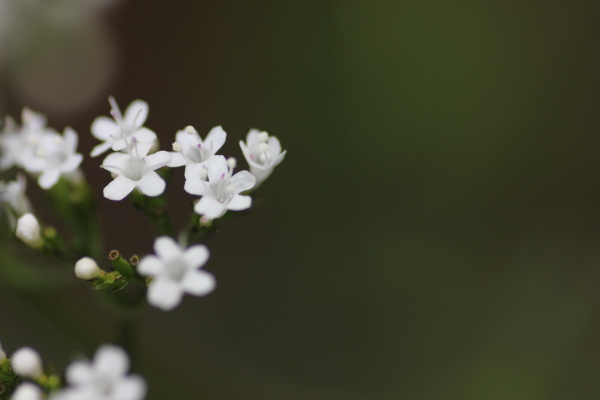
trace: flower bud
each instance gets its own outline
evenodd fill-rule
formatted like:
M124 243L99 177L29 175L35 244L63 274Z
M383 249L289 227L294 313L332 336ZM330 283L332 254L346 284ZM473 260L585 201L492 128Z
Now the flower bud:
M80 279L87 280L91 280L97 278L102 272L95 260L89 257L84 257L76 262L75 267L75 275Z
M43 393L41 389L36 385L30 382L25 382L19 385L12 395L10 399L13 400L43 400Z
M39 248L43 245L43 241L41 237L40 228L38 221L34 215L30 213L26 213L18 219L17 223L16 232L16 236L20 239L26 244L34 248Z
M19 375L26 378L38 378L43 374L41 357L35 350L29 347L23 347L14 352L11 358L11 365L14 372Z

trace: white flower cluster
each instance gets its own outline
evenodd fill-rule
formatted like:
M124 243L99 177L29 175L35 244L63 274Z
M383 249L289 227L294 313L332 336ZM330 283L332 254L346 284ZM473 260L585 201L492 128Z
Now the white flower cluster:
M46 127L46 120L44 116L25 108L22 113L22 124L20 128L10 116L5 119L4 127L0 135L0 169L4 170L14 167L20 168L26 171L36 178L40 187L47 190L53 187L62 175L73 180L78 177L78 169L83 159L82 155L77 153L78 137L76 132L69 127L65 128L64 133L61 134L51 128Z
M91 127L92 135L103 142L93 149L91 156L96 157L111 148L114 152L106 156L101 166L113 174L114 179L104 190L104 196L111 200L122 200L135 189L148 196L153 197L161 195L166 187L165 181L155 171L165 165L172 168L185 166L185 183L184 190L191 194L203 197L196 203L194 211L206 219L211 220L221 217L229 210L239 211L250 208L252 199L240 194L255 187L266 179L285 156L277 139L255 129L249 131L246 143L239 142L250 168L250 172L244 171L233 174L237 162L232 158L227 159L217 153L225 143L227 135L221 126L214 127L203 140L195 129L191 126L177 132L172 152L158 151L151 153L158 146L156 133L144 126L148 113L148 104L140 99L131 103L123 115L120 111L114 99L110 98L112 120L104 116L96 118Z

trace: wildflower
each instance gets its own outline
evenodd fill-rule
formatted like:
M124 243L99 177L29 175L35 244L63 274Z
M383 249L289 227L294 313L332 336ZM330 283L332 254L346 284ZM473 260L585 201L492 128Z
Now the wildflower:
M40 387L30 382L22 382L16 389L12 395L10 400L43 400L43 393Z
M44 115L35 112L25 107L22 112L22 126L19 128L12 118L6 117L4 129L0 138L0 147L1 151L0 160L0 169L5 170L15 166L28 170L31 164L36 162L35 152L37 144L43 135L56 132L46 127L46 119Z
M164 192L166 185L165 181L155 172L155 170L168 164L171 159L170 153L164 151L160 151L148 156L147 154L151 147L147 145L139 145L134 137L132 146L127 142L127 146L128 154L120 153L112 153L105 158L101 167L116 175L115 179L105 187L103 193L106 198L112 200L121 200L127 196L134 188L138 188L143 194L152 197L158 196Z
M252 174L247 171L242 171L232 176L235 163L229 162L222 156L215 156L208 161L201 169L195 166L186 173L186 180L184 188L188 193L203 196L196 204L194 208L195 212L210 220L218 218L224 215L227 210L231 210L238 211L250 208L252 201L251 196L240 195L241 192L251 189L255 184L256 179Z
M99 276L102 272L95 260L89 257L84 257L76 262L74 271L77 278L85 280L91 280Z
M32 211L31 205L25 193L26 187L26 179L24 175L20 173L15 181L4 182L0 180L0 203L8 208L12 213L18 217L24 214Z
M188 166L195 164L203 164L216 154L221 148L225 142L227 135L221 126L213 127L203 142L198 133L192 126L188 126L185 130L178 131L176 135L176 141L173 145L174 152L171 153L172 159L168 166L175 167L186 166L186 172Z
M213 275L200 269L206 262L209 256L208 249L202 245L195 245L185 250L169 237L163 236L157 238L154 243L154 248L156 255L148 255L141 260L137 268L141 275L154 277L148 289L148 302L152 305L167 311L173 309L179 304L184 293L200 296L206 295L214 290L216 283Z
M145 381L139 375L127 375L130 365L129 359L125 351L115 345L103 345L97 350L92 362L82 360L71 363L66 370L65 377L69 386L51 396L50 400L140 400L144 398L147 390Z
M140 143L144 143L153 144L157 137L153 131L142 126L147 118L149 110L148 104L141 100L136 100L131 103L126 110L123 117L114 98L110 96L109 101L112 108L111 113L114 120L104 116L96 118L92 124L91 129L92 135L103 142L92 149L91 156L95 157L105 152L110 148L114 151L119 151L127 148L127 143L133 139Z
M43 241L41 235L40 226L38 221L34 215L30 213L26 213L20 217L17 221L16 232L16 236L20 239L26 244L33 248L39 248L43 245Z
M246 143L240 140L240 146L245 157L250 167L250 171L256 178L256 188L269 177L275 167L282 162L287 151L281 151L281 146L279 140L272 136L270 138L267 132L261 132L256 129L252 129L248 132Z
M42 361L38 352L29 347L22 347L13 353L11 360L11 365L14 372L19 375L25 378L37 379L43 374Z

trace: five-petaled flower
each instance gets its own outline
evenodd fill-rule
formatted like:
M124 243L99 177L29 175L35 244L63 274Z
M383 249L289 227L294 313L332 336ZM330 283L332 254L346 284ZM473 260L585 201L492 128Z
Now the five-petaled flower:
M198 133L191 125L182 130L178 131L176 135L176 141L173 145L175 151L171 153L172 159L168 166L175 167L186 166L186 171L192 165L203 164L215 155L217 151L221 149L226 140L226 133L220 125L211 129L203 142Z
M209 250L203 245L195 245L183 250L171 237L161 236L154 241L154 248L156 255L148 255L141 259L136 271L145 276L149 276L153 278L148 289L148 302L152 305L167 311L176 307L180 302L185 292L197 296L202 296L208 294L214 290L216 283L213 275L200 269L205 264L209 257Z

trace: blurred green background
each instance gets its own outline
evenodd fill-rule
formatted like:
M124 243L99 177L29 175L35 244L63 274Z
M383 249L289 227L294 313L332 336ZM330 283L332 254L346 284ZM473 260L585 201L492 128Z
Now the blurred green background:
M23 45L13 33L6 42L18 49L6 53L2 67L5 111L16 116L25 105L46 114L52 127L72 126L81 134L80 150L86 155L96 143L88 129L95 116L108 115L107 97L112 94L123 108L137 97L151 104L147 126L156 131L167 150L176 131L191 123L203 136L214 125L222 125L229 135L223 154L236 156L244 166L238 143L253 126L278 137L289 154L257 194L266 200L246 217L228 223L209 244L211 259L205 268L217 276L218 290L204 298L186 297L181 306L169 314L148 307L140 317L138 371L149 381L149 399L411 399L478 400L597 399L600 392L600 118L600 3L596 1L315 1L189 1L123 0L93 23L47 24L36 20L37 32ZM44 261L12 262L8 256L0 260L0 338L7 352L30 344L60 368L77 352L91 354L100 343L116 339L116 320L98 305L88 286ZM107 247L144 254L151 251L154 234L146 220L129 203L99 200ZM111 177L97 167L102 160L85 158L84 169L99 195ZM173 185L170 192L174 219L183 225L191 197ZM34 289L19 285L25 272L39 283ZM183 171L175 171L175 182L183 183ZM32 199L42 212L43 199Z

